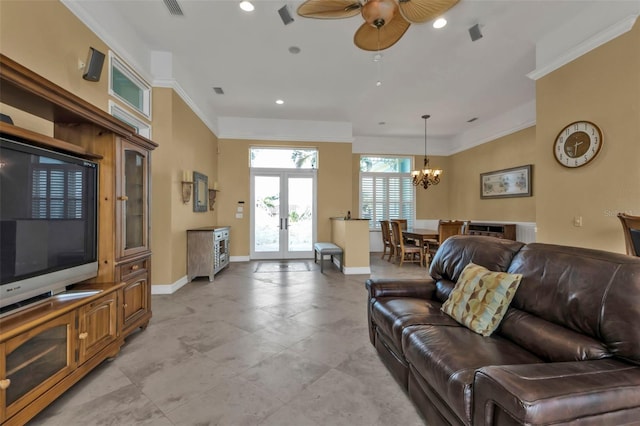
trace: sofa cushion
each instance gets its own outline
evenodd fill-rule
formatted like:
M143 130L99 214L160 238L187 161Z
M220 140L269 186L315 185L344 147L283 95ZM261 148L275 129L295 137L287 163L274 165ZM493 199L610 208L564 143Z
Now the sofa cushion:
M518 288L522 275L518 274L510 274L503 272L492 272L481 266L469 263L462 272L454 288L449 297L442 306L442 311L471 330L484 336L489 336L497 328Z
M481 367L495 365L527 364L543 362L539 358L512 342L499 336L483 337L463 327L419 326L413 326L406 329L403 338L402 346L406 359L424 379L456 413L464 423L470 424L472 414L472 387L475 370Z
M438 301L402 297L404 298L386 298L382 297L375 300L371 305L371 316L379 329L395 347L398 351L398 355L402 355L402 333L404 328L411 325L420 325L424 324L443 325L458 327L459 324L441 311L441 305Z
M507 270L515 254L523 247L525 243L491 237L459 235L448 238L440 247L434 256L430 266L430 274L437 282L442 281L457 282L460 275L467 264L472 262L485 267L491 271L503 272ZM442 303L446 300L449 292L437 290L436 296Z
M563 362L593 360L612 357L604 344L588 336L576 332L514 308L510 308L501 323L497 331L501 335L508 338L548 362Z
M507 272L523 274L523 279L511 305L533 315L603 342L612 354L640 364L640 317L640 258L597 250L536 243L532 243L519 250Z

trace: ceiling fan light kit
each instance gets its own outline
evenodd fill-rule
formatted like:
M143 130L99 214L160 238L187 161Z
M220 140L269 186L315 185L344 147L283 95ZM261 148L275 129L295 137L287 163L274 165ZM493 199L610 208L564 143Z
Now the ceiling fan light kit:
M375 28L380 28L383 26L393 18L396 12L396 4L394 0L368 0L362 7L361 14L367 24L368 24Z
M459 0L365 0L361 1L347 0L307 0L298 7L297 14L303 17L321 19L336 19L352 17L360 13L365 21L357 31L354 37L354 44L363 50L374 51L383 50L392 46L401 38L412 23L421 23L435 19L457 4Z

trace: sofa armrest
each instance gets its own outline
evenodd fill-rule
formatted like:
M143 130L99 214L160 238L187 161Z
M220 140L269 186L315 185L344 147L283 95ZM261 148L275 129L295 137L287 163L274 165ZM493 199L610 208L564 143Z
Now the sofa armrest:
M611 424L625 424L640 418L640 367L612 359L601 360L486 367L476 370L473 388L473 416L475 425L488 425L512 423L536 425L547 424L559 424L580 420Z
M425 299L432 299L435 293L436 288L434 280L429 277L424 279L368 279L365 284L370 298L381 297L411 297Z

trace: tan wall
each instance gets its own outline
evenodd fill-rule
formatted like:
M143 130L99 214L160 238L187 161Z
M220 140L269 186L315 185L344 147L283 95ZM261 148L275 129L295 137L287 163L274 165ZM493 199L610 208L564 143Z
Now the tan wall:
M152 284L171 284L186 275L186 229L196 227L215 224L216 212L193 213L191 204L183 205L181 198L181 178L183 169L200 171L211 178L217 176L217 138L204 125L172 89L162 89L154 88L152 99L153 104L152 139L160 145L152 154L152 211L151 215ZM86 61L89 47L93 47L106 54L109 48L59 1L22 1L0 0L0 47L2 53L58 85L104 110L108 111L108 60L105 61L100 82L90 82L82 79L82 70L78 69L78 60ZM11 115L16 125L52 136L54 127L51 123L21 112L5 105L1 105L2 112Z
M216 136L211 132L176 93L172 91L173 119L172 139L170 144L166 144L158 149L158 156L169 156L168 165L158 172L168 177L170 185L159 189L165 191L164 197L170 196L172 210L171 235L167 236L167 229L158 228L158 232L172 241L173 249L168 252L169 258L159 257L154 258L154 262L165 261L172 264L172 271L171 280L163 283L172 283L186 275L186 229L216 225L217 211L193 212L193 206L192 201L186 204L182 203L182 173L184 169L198 172L207 176L210 183L214 182L218 179L217 154L218 145ZM218 205L217 201L214 208Z
M186 229L216 225L217 211L193 212L193 197L186 205L182 200L182 178L184 170L197 171L207 176L210 182L217 181L217 138L197 117L179 96L172 89L155 88L153 95L154 124L153 133L154 139L160 146L152 153L152 249L153 253L152 274L154 284L172 284L184 277L187 272L186 257Z
M626 211L640 216L640 21L632 30L542 78L536 83L537 108L536 161L537 171L535 181L538 241L597 248L624 253L623 234L615 212ZM575 169L564 168L557 163L552 154L553 143L558 133L565 125L577 120L587 120L596 123L603 131L603 146L598 157L588 165ZM583 216L583 227L574 227L572 223L575 216Z
M219 139L219 176L220 190L216 204L219 208L218 215L218 224L231 226L231 256L250 256L250 217L251 213L250 192L249 149L252 146L275 146L316 147L319 152L317 191L317 237L319 241L330 241L331 233L330 217L334 216L345 215L352 202L352 188L348 183L352 175L351 152L351 144L345 143L268 142L260 141ZM244 219L234 218L239 201L244 201Z
M152 106L155 122L152 137L160 145L151 155L152 162L151 211L151 225L152 233L151 237L152 259L152 283L171 283L172 269L171 254L174 248L173 239L165 232L156 232L156 230L167 229L172 222L172 202L178 195L167 196L178 191L173 186L172 159L170 154L172 135L172 90L164 88L154 88L152 96Z
M331 239L327 240L337 245L343 249L343 267L348 268L368 268L370 265L370 260L369 253L370 249L369 238L369 220L345 220L341 218L335 218L331 220Z
M429 156L430 167L442 169L443 173L441 177L441 182L435 186L431 186L426 189L420 186L416 188L416 219L420 220L435 219L455 219L451 215L450 207L451 185L454 177L458 171L452 166L450 157ZM414 165L422 169L424 156L414 156Z
M536 130L534 126L526 129L456 154L450 157L450 165L455 172L445 176L449 182L449 198L451 219L529 222L536 222L536 206L535 202L538 189L533 185L533 196L501 199L480 199L480 174L487 172L530 164L534 163L536 148ZM534 164L532 175L536 175L537 169Z

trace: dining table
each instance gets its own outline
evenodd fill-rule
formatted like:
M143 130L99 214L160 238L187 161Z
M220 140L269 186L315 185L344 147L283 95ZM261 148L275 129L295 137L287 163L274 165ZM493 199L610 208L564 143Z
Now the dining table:
M438 230L419 228L413 228L411 229L403 230L402 233L405 240L410 240L419 241L421 244L415 244L421 247L425 246L425 241L432 239L438 240Z

